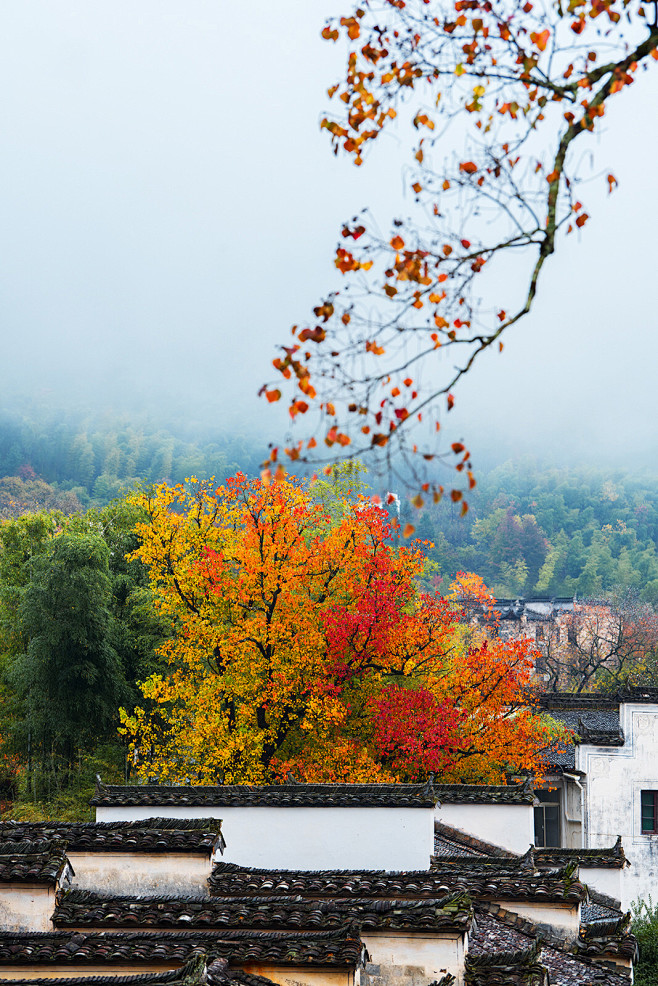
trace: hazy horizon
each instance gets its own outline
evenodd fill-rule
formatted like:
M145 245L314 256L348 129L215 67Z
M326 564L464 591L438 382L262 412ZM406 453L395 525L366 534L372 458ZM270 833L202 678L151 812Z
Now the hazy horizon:
M385 228L391 216L405 209L397 137L382 141L361 170L334 156L318 125L328 87L342 72L342 49L319 40L325 16L343 9L338 3L253 2L247 12L213 0L142 0L141 4L35 0L29 5L1 4L0 75L5 95L0 114L6 149L0 163L0 313L3 329L0 408L21 405L130 415L222 432L234 430L279 444L288 428L285 411L268 407L255 396L292 324L303 320L326 292L340 284L331 259L342 221L367 204ZM504 354L487 357L457 394L456 408L445 424L450 440L465 436L477 467L533 451L558 461L651 470L658 448L654 422L658 409L654 370L658 355L652 238L658 207L649 178L656 155L655 100L657 72L647 72L612 106L604 135L592 138L601 175L586 193L592 220L551 259L532 314L507 336ZM604 192L609 169L619 178L619 190L609 197Z

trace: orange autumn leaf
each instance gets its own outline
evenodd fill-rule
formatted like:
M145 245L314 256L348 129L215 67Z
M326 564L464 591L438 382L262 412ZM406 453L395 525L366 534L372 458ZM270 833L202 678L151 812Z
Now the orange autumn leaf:
M550 29L546 29L541 32L532 32L530 35L531 41L536 45L539 50L543 52L546 48L550 35Z
M160 615L171 630L160 650L163 668L140 685L146 702L132 711L122 710L122 733L141 755L136 761L137 776L176 784L191 776L208 784L220 771L226 783L265 783L292 769L307 780L403 780L416 777L433 750L421 746L413 756L390 754L377 741L378 710L389 695L391 676L460 720L460 739L442 760L446 780L460 773L486 781L498 780L508 765L517 770L539 768L546 737L538 718L520 708L531 663L527 642L470 640L461 629L468 603L458 593L452 598L419 594L417 581L426 564L417 544L391 543L392 526L379 496L353 501L339 497L335 519L314 489L332 490L331 482L308 487L278 471L265 482L238 475L217 489L199 483L193 491L161 484L154 493L134 495L146 518L137 528L141 546L133 554L146 565ZM478 591L474 580L464 576L460 585ZM405 540L415 534L412 523L402 530Z

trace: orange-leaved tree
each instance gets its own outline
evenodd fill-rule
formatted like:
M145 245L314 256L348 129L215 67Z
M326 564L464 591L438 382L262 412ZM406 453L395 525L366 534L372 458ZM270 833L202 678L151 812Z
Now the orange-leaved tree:
M632 0L527 0L358 0L321 31L325 40L345 42L345 72L330 92L336 111L322 121L335 153L345 153L359 166L380 135L396 127L400 145L408 147L409 163L402 178L409 191L409 217L393 219L389 234L366 212L343 224L334 260L342 285L319 301L310 323L293 327L293 337L273 362L280 375L261 390L271 403L288 387L290 415L298 420L315 409L319 415L304 439L285 450L293 458L311 459L319 454L410 453L409 463L426 463L444 452L469 481L451 489L456 501L473 482L467 449L461 441L440 446L437 433L444 413L453 407L455 388L488 349L502 350L504 334L531 310L547 262L565 236L583 230L589 217L581 182L597 173L610 193L618 183L608 167L590 166L590 154L609 107L658 57L658 5ZM437 499L443 486L431 474L424 486Z
M239 475L217 490L195 481L172 488L164 485L136 497L149 519L138 527L142 545L135 554L147 564L159 611L171 621L171 637L162 649L170 669L143 682L144 707L122 715L124 733L131 738L138 773L171 781L191 777L207 782L263 782L294 773L308 780L416 779L436 770L444 779L500 779L506 770L541 770L542 754L551 733L532 709L528 690L533 660L527 642L489 641L463 624L461 608L449 599L418 593L417 582L425 563L420 543L400 547L385 511L362 498L330 516L303 483L285 477L268 484Z

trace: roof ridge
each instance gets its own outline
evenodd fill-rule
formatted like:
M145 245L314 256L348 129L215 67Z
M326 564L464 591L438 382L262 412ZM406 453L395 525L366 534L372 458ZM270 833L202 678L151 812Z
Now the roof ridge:
M0 841L0 856L8 856L47 855L55 853L65 853L66 847L66 840L53 838L54 839L30 840L26 839L14 842L10 841Z
M151 902L191 904L202 903L215 906L221 906L227 903L256 905L260 903L271 903L273 899L271 895L237 895L233 896L173 894L164 895L150 894L129 895L98 891L71 887L58 893L58 902L128 902L134 904L146 904ZM329 899L306 897L298 894L280 895L276 896L276 903L280 905L293 903L302 907L323 906L333 903L340 904L348 903L388 905L404 908L425 907L430 905L446 907L456 903L470 903L470 897L465 891L457 890L450 893L435 897L403 898L359 897L338 895Z
M124 830L143 829L157 829L191 831L208 829L213 830L221 827L221 819L211 816L207 816L203 818L175 818L164 816L152 816L146 818L133 820L95 821L80 821L70 822L45 820L27 821L8 819L0 821L0 834L6 827L29 828L49 830L56 828L86 831L96 829L104 830L119 829Z
M94 806L113 804L123 805L140 804L153 806L171 804L207 805L276 806L291 806L312 804L317 807L353 807L388 804L396 807L425 808L434 807L437 801L431 778L425 783L288 783L260 785L107 785L98 780L95 794L89 803Z

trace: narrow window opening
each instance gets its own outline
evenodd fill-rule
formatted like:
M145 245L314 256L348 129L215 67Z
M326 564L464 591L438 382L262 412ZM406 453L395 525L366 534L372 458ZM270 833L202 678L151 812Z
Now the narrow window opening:
M541 803L534 808L535 834L535 845L544 848L556 848L561 846L560 831L560 791L535 790L535 795Z
M643 790L641 793L641 830L642 834L654 834L658 833L658 791L650 790Z

